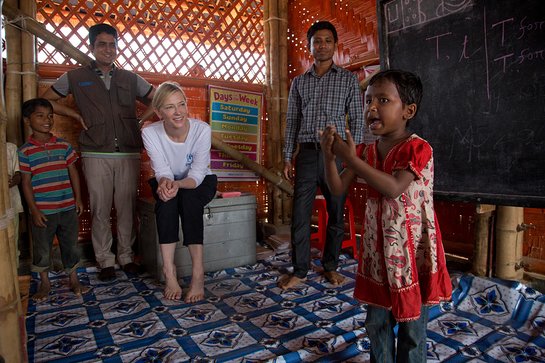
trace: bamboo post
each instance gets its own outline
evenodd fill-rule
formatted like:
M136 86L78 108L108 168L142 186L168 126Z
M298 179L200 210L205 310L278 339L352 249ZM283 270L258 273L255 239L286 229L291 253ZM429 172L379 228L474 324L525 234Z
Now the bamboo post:
M7 122L6 129L6 140L19 145L22 143L21 120L21 105L22 101L21 82L21 64L22 60L21 51L21 32L17 27L8 23L5 28L6 40L7 57L5 85L6 89L5 99L6 103ZM11 5L17 7L18 0L5 0L5 6Z
M15 214L11 208L11 203L9 198L7 164L6 136L7 116L5 109L5 100L3 87L0 87L0 100L1 104L0 113L0 233L0 347L0 359L9 363L27 361L24 352L24 346L21 339L22 335L23 319L15 265L14 234L13 218ZM0 83L4 83L4 74L0 70ZM2 18L0 13L0 24ZM0 1L1 6L3 0Z
M14 232L13 220L14 214L9 198L7 174L6 128L7 122L7 116L4 107L0 111L0 169L1 171L0 182L0 275L0 357L6 362L20 362L25 361L24 346L22 339L24 328L24 318L21 305L18 281L15 264L16 253L14 249Z
M271 91L269 102L269 131L271 148L270 149L269 159L271 167L279 169L278 156L281 151L279 146L281 139L280 133L279 90L279 57L278 52L279 40L278 1L268 1L269 16L267 20L269 24L269 56L270 64L269 73L269 87ZM273 221L274 225L278 225L282 224L282 199L281 192L277 189L273 189Z
M279 81L279 104L280 114L279 125L281 140L280 138L279 142L278 169L283 170L282 138L285 133L288 102L289 85L288 76L288 44L287 40L288 32L288 0L279 0L278 10L279 24L279 59L278 63ZM292 198L285 193L282 193L281 197L282 213L282 222L285 224L291 224L292 202Z
M27 31L21 32L22 63L21 65L22 75L22 99L25 101L37 97L36 57L35 48L36 50L35 36ZM21 13L29 14L34 20L36 12L36 1L32 0L20 0ZM27 139L30 134L30 128L23 125L23 139Z
M523 276L523 270L521 266L523 243L523 230L519 228L523 224L524 212L522 207L499 206L497 209L496 224L495 228L496 232L496 263L495 274L498 278L513 280L521 280Z
M477 276L488 276L489 267L488 264L488 260L490 235L489 230L492 214L495 209L495 205L485 205L479 204L476 209L475 222L475 233L474 237L475 241L473 253L472 272Z
M24 319L22 315L22 310L19 292L19 287L15 260L16 256L13 219L15 214L12 209L9 195L7 175L6 126L7 124L7 117L3 105L0 114L0 146L0 169L1 173L0 180L0 274L2 277L0 280L0 356L7 362L17 362L21 361L23 346L21 339L22 333L20 330ZM21 349L12 349L17 346Z

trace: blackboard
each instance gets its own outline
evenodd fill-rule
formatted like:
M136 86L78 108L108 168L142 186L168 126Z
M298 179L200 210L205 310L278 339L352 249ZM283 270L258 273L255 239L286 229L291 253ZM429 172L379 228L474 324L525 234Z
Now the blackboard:
M545 207L545 0L377 0L377 15L379 26L379 42L382 69L398 68L415 72L421 77L424 87L424 96L419 113L410 126L412 130L430 142L434 150L435 164L435 195L441 198L491 204L536 207Z

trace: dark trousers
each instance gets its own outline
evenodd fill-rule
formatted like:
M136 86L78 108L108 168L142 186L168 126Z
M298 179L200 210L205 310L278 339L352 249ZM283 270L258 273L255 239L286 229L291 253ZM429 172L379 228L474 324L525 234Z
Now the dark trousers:
M199 186L194 189L179 189L176 197L164 203L157 194L158 183L155 178L149 180L156 203L155 206L155 211L158 234L160 244L174 243L180 240L179 235L179 225L181 221L183 236L183 243L186 247L191 244L203 244L204 227L203 218L204 207L213 199L216 193L217 183L217 175L207 175Z
M310 247L311 219L317 188L319 186L326 201L328 214L328 221L325 246L322 256L322 264L325 271L336 271L344 233L344 206L346 195L338 196L332 196L327 186L324 172L323 153L319 150L301 149L296 159L295 166L295 181L291 229L292 249L292 261L294 268L294 275L300 278L305 278L310 268ZM337 160L337 169L341 171L341 161Z

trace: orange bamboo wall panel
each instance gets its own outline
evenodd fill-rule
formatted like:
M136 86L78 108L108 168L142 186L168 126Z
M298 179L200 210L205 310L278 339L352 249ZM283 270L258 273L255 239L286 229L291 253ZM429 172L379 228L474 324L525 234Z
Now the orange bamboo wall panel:
M436 213L438 219L441 232L444 243L445 251L456 255L471 259L473 254L474 228L474 221L475 205L471 203L465 203L445 201L436 199L434 202Z
M378 64L378 30L376 18L376 7L375 0L324 0L320 1L310 0L290 0L288 4L289 11L288 26L289 45L288 50L288 74L290 79L302 73L312 65L312 59L307 48L306 32L315 21L322 20L330 21L335 25L338 35L338 49L334 58L335 63L343 67L353 70L369 64Z
M542 274L545 274L545 209L531 208L526 208L524 214L524 223L532 226L524 232L523 253L526 270Z

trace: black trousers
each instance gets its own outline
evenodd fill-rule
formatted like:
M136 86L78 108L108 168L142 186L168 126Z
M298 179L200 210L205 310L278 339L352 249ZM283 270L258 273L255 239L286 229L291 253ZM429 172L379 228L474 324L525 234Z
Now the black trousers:
M203 218L204 206L210 202L216 194L217 180L217 175L207 175L199 186L194 189L179 189L176 197L166 202L161 201L157 194L158 183L155 178L149 180L156 203L155 206L155 212L158 235L160 244L173 243L179 241L179 225L181 221L183 236L183 244L186 246L190 244L203 244L204 227Z
M326 201L328 216L328 221L325 246L322 256L322 264L325 271L335 271L338 265L338 260L344 236L344 206L346 195L338 196L332 196L327 186L325 178L323 156L321 150L305 149L301 148L295 163L295 181L291 228L292 250L292 262L294 269L294 275L303 279L309 271L311 258L310 249L311 217L317 189L319 186ZM341 171L341 161L337 159L337 168Z

